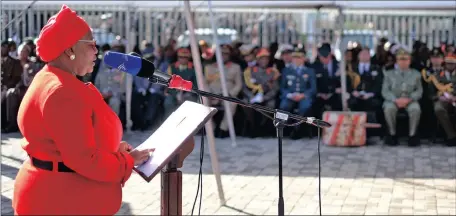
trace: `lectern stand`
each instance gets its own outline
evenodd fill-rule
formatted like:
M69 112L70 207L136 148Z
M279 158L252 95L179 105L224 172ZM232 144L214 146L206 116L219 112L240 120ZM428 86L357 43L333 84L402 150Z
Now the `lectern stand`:
M179 170L183 165L185 158L193 151L194 145L194 136L217 111L215 108L211 108L194 102L186 101L174 112L170 115L160 127L143 143L136 148L139 150L150 148L156 148L150 159L142 165L135 167L135 171L149 183L160 171L161 175L161 216L170 216L168 215L178 216L182 215L182 174Z
M176 215L182 215L182 172L178 169L177 165L177 161L178 157L176 155L167 165L161 172L161 216Z

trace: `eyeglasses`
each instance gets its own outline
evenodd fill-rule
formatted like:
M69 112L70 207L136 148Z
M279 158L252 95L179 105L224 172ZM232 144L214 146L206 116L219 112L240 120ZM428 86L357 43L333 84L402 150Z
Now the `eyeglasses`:
M78 42L90 43L88 44L95 46L96 46L96 40L94 39L92 40L78 40Z
M78 40L78 42L88 43L91 47L95 49L96 47L96 40L95 39L91 40L84 40L80 39L82 40Z

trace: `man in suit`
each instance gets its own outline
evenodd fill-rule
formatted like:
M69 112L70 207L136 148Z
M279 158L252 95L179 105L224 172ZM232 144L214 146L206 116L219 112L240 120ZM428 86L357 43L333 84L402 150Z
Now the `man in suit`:
M316 102L314 107L317 115L318 112L318 116L321 116L322 110L333 110L338 111L342 110L342 106L341 95L342 94L340 78L341 74L339 68L339 63L334 57L331 53L331 49L330 44L324 43L318 49L318 59L313 63L312 68L315 70L317 82L317 87ZM350 93L351 91L351 84L350 79L347 79L347 92Z
M371 59L368 47L362 49L360 53L358 54L359 58L358 64L355 64L353 68L354 72L358 74L360 78L358 83L352 83L354 88L351 94L349 101L350 109L356 111L377 112L381 110L382 100L381 91L383 78L383 74L381 69L379 66L371 64Z
M230 97L237 97L242 89L243 85L242 74L240 66L231 61L231 52L232 48L229 44L221 45L222 54L224 65L224 69L225 77L228 93ZM222 87L220 77L221 75L219 71L217 63L213 63L205 67L205 76L209 92L218 94L222 94ZM220 133L215 135L219 137L226 137L229 135L228 130L228 125L227 116L225 115L219 127ZM221 106L222 104L220 100L214 99L210 101L211 105L217 106ZM231 114L234 115L237 107L235 103L230 103ZM229 116L230 119L234 116Z
M190 61L191 54L189 49L185 47L182 47L177 50L178 61L173 64L169 65L167 71L169 75L177 75L181 76L185 80L191 81L196 87L197 82L195 70L192 63ZM165 89L165 98L164 102L165 116L169 116L178 106L187 100L193 101L197 101L197 96L189 92L185 92L180 90L170 89Z
M414 146L419 144L419 138L416 133L416 132L420 119L421 110L418 101L421 99L423 91L421 81L421 77L418 71L410 68L411 54L404 49L400 48L396 53L396 58L398 67L386 73L384 79L382 87L382 95L384 99L383 109L386 122L388 126L389 132L384 142L389 145L398 145L398 138L396 134L396 120L398 109L404 109L407 111L409 118L409 145Z
M431 86L430 93L431 98L434 102L434 111L440 124L441 124L447 136L447 144L450 146L456 146L456 126L454 123L455 119L450 119L450 113L455 113L456 111L456 55L450 54L445 57L445 66L444 70L434 76L435 78Z

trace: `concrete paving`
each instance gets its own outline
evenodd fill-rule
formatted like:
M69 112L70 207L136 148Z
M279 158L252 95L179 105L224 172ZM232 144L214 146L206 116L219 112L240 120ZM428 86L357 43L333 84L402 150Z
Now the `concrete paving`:
M370 215L374 214L407 215L415 214L430 215L456 215L456 148L445 147L439 144L425 144L415 148L404 146L388 147L378 144L357 148L341 148L321 146L322 180L322 215ZM229 139L217 139L216 144L222 175L223 187L227 204L221 207L214 176L212 172L208 146L206 140L203 169L203 200L201 210L201 215L277 215L278 180L277 143L275 139L250 139L238 137L237 141L238 147L233 148ZM317 139L304 139L297 141L285 140L283 147L285 213L288 215L311 215L318 214L318 168ZM160 213L160 180L158 176L148 184L135 173L123 188L124 194L123 203L118 215L156 215ZM1 169L2 177L1 215L12 214L11 202L13 191L14 179L19 168L28 155L19 146L20 134L2 134L1 140L2 160ZM186 160L183 170L183 214L190 215L195 197L199 166L199 137L194 152ZM137 132L125 135L125 139L134 146L144 141L150 132ZM198 204L193 214L198 214Z

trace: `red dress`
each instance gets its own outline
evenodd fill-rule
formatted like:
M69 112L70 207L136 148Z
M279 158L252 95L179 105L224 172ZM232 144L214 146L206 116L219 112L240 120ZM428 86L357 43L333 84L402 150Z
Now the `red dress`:
M17 215L79 215L83 214L98 215L113 215L121 208L122 192L122 186L131 175L134 161L130 154L117 152L122 138L122 128L119 118L104 101L98 90L91 84L85 84L69 73L54 67L46 65L35 77L23 99L18 114L18 125L24 137L23 148L30 156L45 161L62 162L75 172L67 172L49 171L33 166L29 159L25 162L19 171L15 181L14 194L12 205Z

